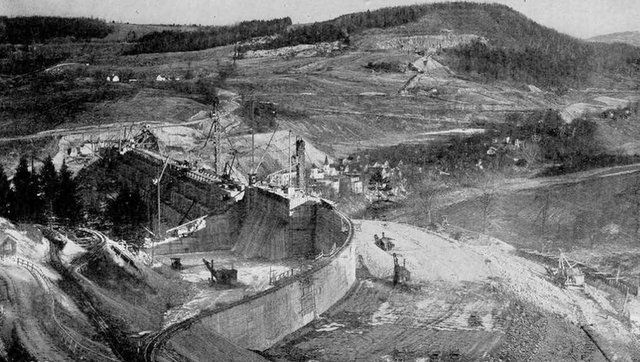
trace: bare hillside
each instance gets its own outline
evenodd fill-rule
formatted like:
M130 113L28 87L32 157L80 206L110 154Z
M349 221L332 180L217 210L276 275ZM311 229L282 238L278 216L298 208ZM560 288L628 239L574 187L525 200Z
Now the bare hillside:
M630 32L624 32L608 34L596 36L588 39L588 41L596 42L611 43L624 43L629 44L635 46L640 46L640 31L632 31Z

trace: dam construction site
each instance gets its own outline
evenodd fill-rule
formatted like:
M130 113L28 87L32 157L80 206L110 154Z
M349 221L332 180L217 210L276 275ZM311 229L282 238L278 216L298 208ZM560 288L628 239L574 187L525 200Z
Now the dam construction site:
M306 160L328 158L299 138L286 135L291 162L282 187L250 173L239 182L229 162L222 173L207 159L180 157L184 144L201 143L208 139L179 139L187 132L166 127L161 133L144 126L129 138L94 142L89 157L71 157L68 148L60 147L54 158L78 162L77 181L85 187L79 190L85 202L103 206L119 189L136 190L151 220L139 248L114 235L109 237L95 227L15 224L2 220L3 343L1 351L6 356L23 355L35 359L176 361L231 360L235 361L286 360L637 360L640 313L637 284L559 254L553 255L546 249L517 248L491 235L448 224L452 222L472 229L482 223L480 205L471 197L461 203L448 206L449 219L422 228L402 222L402 214L375 220L353 219L340 210L340 206L305 187ZM599 178L619 174L632 179L627 166L597 174L587 173L574 188L583 189ZM566 180L550 177L543 180L549 191L563 186ZM507 203L498 209L507 213L511 202L496 192L496 202ZM254 149L268 146L255 141L269 142L274 137L254 137ZM167 156L167 140L173 140L171 156ZM546 227L554 231L552 211ZM252 155L244 155L240 164L251 162ZM534 191L538 184L528 184L522 188ZM629 182L621 177L619 189ZM495 214L496 221L507 217Z
M509 7L494 3L439 2L368 10L310 23L294 23L291 18L248 20L228 25L155 25L82 18L29 16L0 18L0 361L605 361L640 361L640 48L632 44L633 33L582 40L537 23Z

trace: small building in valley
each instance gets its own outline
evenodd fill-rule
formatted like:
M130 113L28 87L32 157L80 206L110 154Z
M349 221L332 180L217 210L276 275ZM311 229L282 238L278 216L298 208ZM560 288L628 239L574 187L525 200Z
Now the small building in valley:
M15 255L17 251L17 239L14 237L1 231L0 232L0 258L3 258Z

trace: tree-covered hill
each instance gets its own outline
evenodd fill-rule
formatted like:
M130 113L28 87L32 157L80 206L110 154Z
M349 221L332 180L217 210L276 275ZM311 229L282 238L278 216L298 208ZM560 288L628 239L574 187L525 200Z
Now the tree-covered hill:
M279 19L245 21L233 26L226 26L206 27L201 30L187 32L178 30L167 30L160 32L153 32L145 35L139 38L134 46L129 49L126 54L154 53L188 51L200 50L237 43L237 42L246 41L252 38L272 35L280 33L292 24L291 19L287 17Z
M176 31L152 33L140 38L130 53L139 53L198 50L206 48L237 43L257 36L266 37L259 41L246 42L239 48L240 52L250 50L271 49L302 44L339 41L349 44L352 36L359 35L394 33L400 28L404 34L417 35L440 35L445 30L454 34L475 34L487 40L444 50L440 55L450 67L460 73L478 75L488 81L511 81L531 83L540 87L555 88L578 87L591 84L593 74L634 76L640 69L640 49L629 45L586 42L538 24L505 5L452 2L388 8L344 15L328 21L290 26L290 18L245 22L229 27L214 27L206 31L184 32Z
M103 20L88 18L74 18L58 17L31 16L27 17L0 17L0 43L23 44L42 43L51 39L73 37L71 38L85 40L93 38L102 38L108 35L111 31L110 26Z

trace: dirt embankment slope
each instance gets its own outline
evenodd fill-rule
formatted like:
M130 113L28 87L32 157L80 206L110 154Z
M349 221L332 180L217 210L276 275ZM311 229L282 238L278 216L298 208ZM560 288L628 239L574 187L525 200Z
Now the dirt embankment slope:
M431 358L481 360L496 358L511 360L604 360L602 353L580 327L591 324L600 346L610 358L629 360L640 357L640 347L623 320L607 299L607 293L588 285L584 291L561 289L545 279L543 266L512 255L513 248L493 238L463 242L447 239L408 225L370 221L355 222L361 231L356 232L354 240L360 260L361 283L353 293L319 320L270 350L268 354L291 360L306 358L321 360L336 360L394 358ZM393 263L391 252L395 252L412 273L410 285L393 287L390 281ZM390 253L373 246L374 234L380 236L384 232L396 245Z

